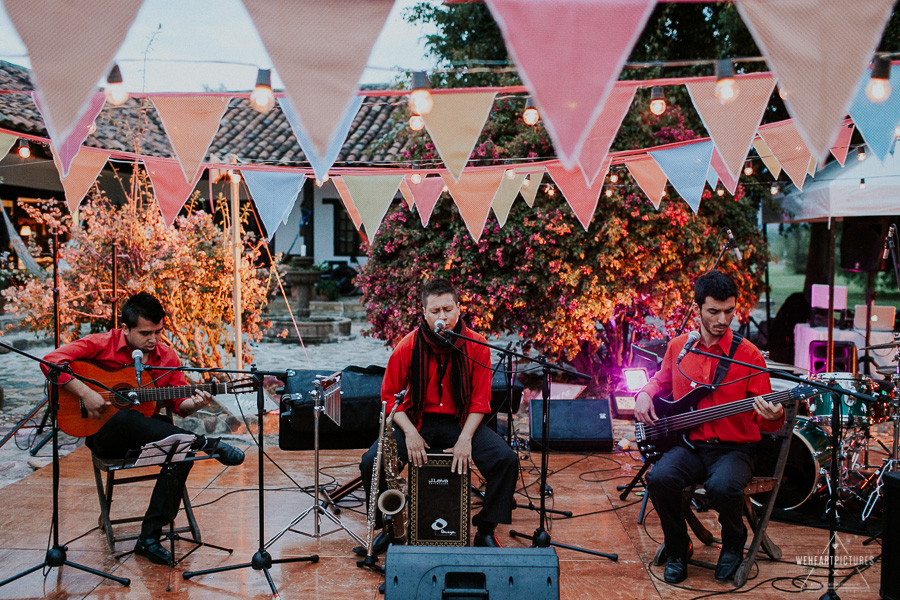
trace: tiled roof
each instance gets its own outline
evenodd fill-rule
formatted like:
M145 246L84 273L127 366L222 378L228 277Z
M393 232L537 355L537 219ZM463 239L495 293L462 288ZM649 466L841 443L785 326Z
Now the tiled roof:
M265 114L255 112L244 99L232 99L209 149L209 155L222 159L233 153L246 163L285 164L307 166L306 158L291 130L288 121L277 107ZM396 96L366 96L337 158L336 166L367 166L401 162L402 152L410 136L400 136L396 141L392 133L403 126L403 102ZM149 99L130 99L121 107L105 106L96 122L97 130L86 140L86 145L116 151L166 157L174 155L160 120ZM40 115L30 96L23 94L0 94L0 128L46 138L47 133ZM33 90L27 69L0 60L0 90Z

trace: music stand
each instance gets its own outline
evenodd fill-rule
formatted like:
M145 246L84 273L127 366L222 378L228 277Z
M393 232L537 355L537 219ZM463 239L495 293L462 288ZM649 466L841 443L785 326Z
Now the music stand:
M330 497L323 503L319 504L320 486L319 445L319 425L320 413L324 412L336 425L340 426L341 422L340 406L341 372L335 372L328 376L317 375L313 384L316 389L309 394L314 401L313 413L314 421L314 486L313 503L280 532L271 538L265 545L270 546L288 531L317 538L342 530L349 534L352 538L360 544L365 544L364 540L346 527L338 517L327 508L328 503L334 504ZM314 513L314 534L311 535L293 528L310 513ZM320 516L325 516L339 527L325 533L320 532Z

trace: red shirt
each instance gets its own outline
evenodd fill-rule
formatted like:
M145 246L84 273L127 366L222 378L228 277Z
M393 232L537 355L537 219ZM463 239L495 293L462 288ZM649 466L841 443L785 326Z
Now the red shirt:
M76 360L84 360L111 372L135 364L121 328L105 333L88 335L63 346L47 354L43 359L49 362L66 364ZM153 351L145 353L146 364L150 366L169 367L180 367L181 363L173 349L158 343ZM188 385L182 371L169 371L164 373L144 373L142 384L146 386L151 378L156 379L155 387ZM180 414L179 408L185 397L165 404ZM73 378L64 372L58 379L60 385L64 385ZM47 377L49 368L41 364L42 370Z
M469 413L491 414L490 400L492 379L490 348L467 340L464 347L467 356L471 379L472 397L470 402ZM394 404L394 395L408 388L410 367L416 335L415 329L402 339L391 354L381 388L381 399L387 403L388 412L392 411ZM456 407L450 391L450 367L445 370L443 385L443 394L439 397L438 380L438 365L432 354L428 356L426 394L423 412L456 415ZM412 398L407 394L398 409L407 413L411 408ZM486 338L472 331L471 337L483 342Z
M689 432L688 438L692 440L718 439L727 442L747 443L760 441L760 429L769 432L777 431L781 427L784 418L774 421L770 421L759 416L754 410L702 424ZM732 363L722 385L713 393L699 401L696 408L701 409L766 394L772 391L768 373ZM661 369L642 389L651 396L673 394L674 401L680 399L696 387L677 369L676 358L684 346L689 334L684 334L669 342ZM719 360L688 352L679 366L690 378L700 383L709 384L713 381ZM766 368L765 361L757 348L745 338L737 349L733 359ZM729 329L719 342L710 348L706 347L701 339L694 347L709 353L727 357L733 338L733 332ZM727 385L740 379L738 383ZM745 379L755 373L759 374Z

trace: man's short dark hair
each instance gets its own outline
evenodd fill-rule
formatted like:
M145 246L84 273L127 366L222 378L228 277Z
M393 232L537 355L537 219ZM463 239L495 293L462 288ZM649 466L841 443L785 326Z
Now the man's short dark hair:
M737 298L738 294L738 289L736 284L732 278L717 270L714 270L699 277L696 281L694 287L694 301L698 306L702 306L707 297L711 297L715 300L720 301L725 301L732 297Z
M152 295L146 292L141 292L134 295L127 300L122 307L121 318L122 322L130 329L136 327L139 318L143 318L155 324L159 324L165 316L165 311L161 303Z
M438 296L448 294L452 294L454 300L457 304L459 301L458 293L455 287L446 279L432 279L422 288L421 295L421 301L423 310L427 303L427 298L430 296Z

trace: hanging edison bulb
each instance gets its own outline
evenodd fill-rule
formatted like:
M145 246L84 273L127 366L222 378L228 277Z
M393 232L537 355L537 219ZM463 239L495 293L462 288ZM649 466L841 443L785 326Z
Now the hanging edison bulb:
M416 131L421 131L425 126L425 122L422 116L417 114L412 114L409 120L409 126L411 130Z
M886 101L889 97L891 93L890 77L891 63L888 58L883 56L874 58L873 66L870 79L865 89L866 96L872 103L880 103Z
M649 107L652 114L659 116L666 112L667 104L663 94L662 86L654 86L651 90L651 97Z
M733 102L739 95L739 89L735 79L733 66L730 59L717 60L715 69L716 77L716 82L714 94L720 103L724 105Z
M526 125L533 126L540 120L540 114L531 97L529 97L526 101L525 107L523 113L523 120Z
M107 78L107 85L104 91L105 97L107 102L112 105L117 106L124 104L129 99L129 93L124 84L121 72L119 67L116 63L111 70Z
M25 139L19 139L17 150L18 156L22 158L29 158L31 155L31 151L29 142Z
M434 102L430 89L430 81L428 80L427 73L423 71L412 72L412 90L408 97L408 104L410 109L414 114L423 115L429 114L433 108Z
M258 112L263 113L267 112L273 108L276 101L271 82L271 70L267 69L258 69L257 79L254 89L251 93L249 98L249 102L252 108Z

